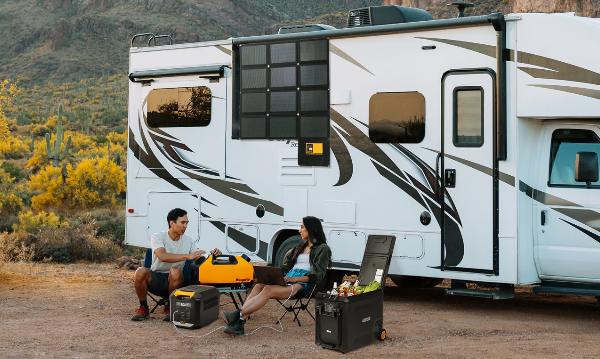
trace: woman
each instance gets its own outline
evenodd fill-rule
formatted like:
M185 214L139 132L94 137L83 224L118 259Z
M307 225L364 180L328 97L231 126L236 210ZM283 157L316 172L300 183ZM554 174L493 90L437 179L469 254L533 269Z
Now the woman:
M224 314L228 324L224 331L229 334L244 335L244 318L262 308L270 299L287 299L302 291L303 295L309 293L309 286L322 284L331 260L331 249L326 245L326 240L320 220L316 217L309 216L302 218L302 223L299 231L301 239L300 244L286 253L282 268L287 273L285 279L289 286L255 284L241 309Z

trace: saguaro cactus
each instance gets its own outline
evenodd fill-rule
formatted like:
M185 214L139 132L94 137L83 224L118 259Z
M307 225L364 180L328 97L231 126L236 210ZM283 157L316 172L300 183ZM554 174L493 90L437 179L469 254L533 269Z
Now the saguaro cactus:
M67 137L66 142L63 147L64 135L64 131L62 123L62 105L59 106L55 138L54 143L51 144L51 135L47 132L45 136L47 151L48 158L52 160L52 164L54 167L58 167L61 161L65 159L69 155L72 144L71 141L71 136Z

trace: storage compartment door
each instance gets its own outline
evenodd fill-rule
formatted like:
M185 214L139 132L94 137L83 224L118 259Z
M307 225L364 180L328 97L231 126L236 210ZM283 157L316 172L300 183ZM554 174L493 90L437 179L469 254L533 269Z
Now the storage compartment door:
M148 247L150 246L150 236L154 233L168 230L167 215L170 210L174 208L179 208L184 209L187 213L189 223L185 234L189 236L196 242L199 238L199 226L200 198L198 194L189 192L184 193L178 192L150 192L148 195L148 204L146 234L146 243L141 245Z

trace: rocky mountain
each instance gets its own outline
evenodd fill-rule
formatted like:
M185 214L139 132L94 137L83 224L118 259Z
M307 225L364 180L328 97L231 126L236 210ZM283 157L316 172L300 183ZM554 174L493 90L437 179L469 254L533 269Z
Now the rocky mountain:
M596 17L600 17L600 0L466 0L466 2L474 3L475 7L468 9L466 14L483 14L498 11L505 13L532 12L575 12L578 16ZM441 18L451 16L455 16L456 12L453 7L446 6L453 1L448 0L384 0L385 4L415 7L426 9L430 12L437 18Z
M117 73L127 73L129 39L136 33L149 32L160 34L171 34L177 42L201 41L264 33L271 30L273 24L318 16L358 7L382 4L381 0L196 0L1 0L0 5L0 37L2 41L2 55L0 59L0 79L20 77L22 83L64 82Z

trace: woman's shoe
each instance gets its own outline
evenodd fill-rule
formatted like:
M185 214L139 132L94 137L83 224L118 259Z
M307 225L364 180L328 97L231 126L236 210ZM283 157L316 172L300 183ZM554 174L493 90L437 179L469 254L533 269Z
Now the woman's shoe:
M245 321L241 319L239 319L228 325L227 326L224 330L224 332L228 334L239 335L243 335L245 334L244 327Z
M240 310L234 310L236 311L224 312L224 316L227 324L228 326L232 324L236 321L240 319Z

